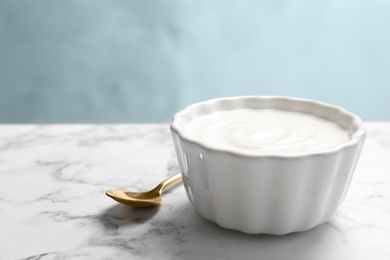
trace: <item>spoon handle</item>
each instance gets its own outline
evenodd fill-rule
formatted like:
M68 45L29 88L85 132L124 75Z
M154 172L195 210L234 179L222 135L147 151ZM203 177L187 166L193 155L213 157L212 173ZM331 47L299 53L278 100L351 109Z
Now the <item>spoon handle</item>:
M176 174L170 177L169 177L162 182L158 185L159 193L161 194L166 190L173 186L182 182L182 177L180 172Z

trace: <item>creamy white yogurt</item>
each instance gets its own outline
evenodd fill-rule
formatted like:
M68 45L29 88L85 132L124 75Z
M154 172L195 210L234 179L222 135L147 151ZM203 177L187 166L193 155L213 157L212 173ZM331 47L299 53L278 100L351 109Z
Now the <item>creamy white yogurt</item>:
M185 126L185 132L190 136L201 142L218 149L241 152L258 155L299 155L314 152L326 151L350 140L349 132L334 122L320 118L310 114L271 109L258 110L256 109L239 109L241 110L221 111L205 116L200 116Z

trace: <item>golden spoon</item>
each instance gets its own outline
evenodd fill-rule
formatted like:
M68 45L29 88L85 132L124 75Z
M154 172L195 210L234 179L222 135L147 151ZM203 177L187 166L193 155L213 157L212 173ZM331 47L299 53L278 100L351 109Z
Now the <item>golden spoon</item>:
M153 189L149 191L145 192L131 192L119 190L112 190L106 191L106 195L118 202L129 206L140 207L148 207L160 204L163 201L161 196L164 191L173 186L181 182L182 180L181 173L178 173L166 179L158 185Z

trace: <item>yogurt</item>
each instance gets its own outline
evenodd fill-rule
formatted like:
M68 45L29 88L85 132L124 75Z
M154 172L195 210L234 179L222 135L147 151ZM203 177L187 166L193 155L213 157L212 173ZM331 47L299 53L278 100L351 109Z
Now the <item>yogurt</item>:
M196 117L193 121L186 125L184 130L187 135L213 148L239 152L256 155L301 155L306 153L321 152L329 150L336 147L341 144L347 142L350 138L348 131L334 122L310 114L304 113L271 109L237 109L239 110L221 111L208 115Z

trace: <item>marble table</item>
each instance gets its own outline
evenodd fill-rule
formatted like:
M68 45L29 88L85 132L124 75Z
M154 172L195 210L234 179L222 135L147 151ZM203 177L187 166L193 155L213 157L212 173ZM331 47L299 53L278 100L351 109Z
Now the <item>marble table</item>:
M181 185L165 194L163 204L159 207L140 209L123 206L105 196L104 192L112 188L143 190L153 187L162 179L177 172L178 166L170 137L169 124L79 125L0 125L0 259L203 259L390 259L390 122L366 122L368 133L365 145L348 194L344 202L330 221L309 231L281 236L263 235L251 235L225 229L200 217L189 202Z

